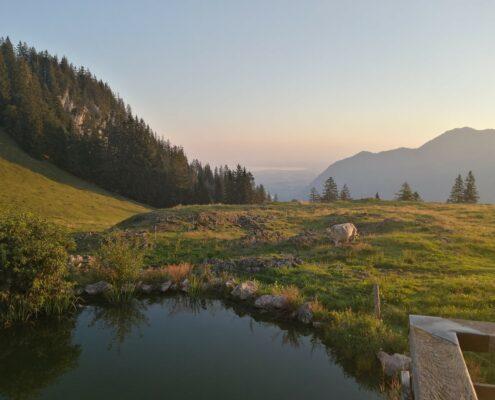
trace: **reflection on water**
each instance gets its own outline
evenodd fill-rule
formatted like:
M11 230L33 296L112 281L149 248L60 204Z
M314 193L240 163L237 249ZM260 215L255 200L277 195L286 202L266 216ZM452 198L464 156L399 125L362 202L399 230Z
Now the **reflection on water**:
M72 335L75 325L75 318L57 318L59 319L40 320L30 324L21 325L0 331L0 395L8 399L27 399L36 397L42 389L54 383L58 377L67 371L76 368L78 364L78 358L81 352L80 346L72 342Z
M71 317L40 320L32 324L0 331L0 399L83 399L88 398L151 399L167 397L173 399L262 399L266 398L303 399L361 399L378 398L376 393L368 391L346 375L338 365L334 364L318 338L287 322L271 321L269 315L249 315L243 306L214 300L177 296L144 301L136 300L121 306L87 306Z

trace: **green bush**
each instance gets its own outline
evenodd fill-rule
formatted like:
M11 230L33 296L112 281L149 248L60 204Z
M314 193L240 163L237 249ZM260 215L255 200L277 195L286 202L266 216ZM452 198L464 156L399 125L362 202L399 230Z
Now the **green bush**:
M30 213L10 213L0 217L0 323L7 324L18 321L25 321L42 313L60 313L73 304L73 285L67 280L68 268L68 251L74 247L74 243L63 229Z
M137 243L132 243L126 239L123 235L118 232L112 232L105 237L97 255L98 268L101 278L111 283L114 287L108 293L109 300L118 303L131 299L135 284L139 279L144 263L144 252Z
M338 360L344 364L349 366L359 374L368 374L375 368L378 362L376 354L380 349L389 353L404 352L407 348L407 344L404 338L394 332L381 320L376 319L373 315L355 313L350 310L345 311L333 311L328 314L331 321L329 330L326 336L327 341L333 348Z

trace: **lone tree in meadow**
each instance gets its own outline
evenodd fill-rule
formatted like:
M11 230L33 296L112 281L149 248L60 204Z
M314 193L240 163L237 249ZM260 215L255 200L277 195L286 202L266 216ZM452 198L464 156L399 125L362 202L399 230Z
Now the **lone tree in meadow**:
M465 191L464 181L460 173L455 180L455 182L451 190L450 196L449 197L447 201L449 203L464 203Z
M464 191L464 202L467 203L477 203L479 200L479 194L476 185L474 174L470 170L465 180Z
M413 192L410 186L407 182L404 182L401 187L401 188L398 193L395 194L396 198L396 200L403 201L416 201L420 200L420 196L417 192Z
M314 187L312 187L310 192L309 199L310 202L314 203L319 202L321 201L321 197L316 188Z
M338 200L339 196L338 188L337 185L334 180L333 177L329 177L325 182L323 194L322 199L322 201L326 202L330 202Z
M379 200L377 201L381 200L379 193L377 192L375 195L375 200Z
M345 201L351 200L352 199L350 191L347 185L348 184L344 184L341 190L340 195L340 200Z

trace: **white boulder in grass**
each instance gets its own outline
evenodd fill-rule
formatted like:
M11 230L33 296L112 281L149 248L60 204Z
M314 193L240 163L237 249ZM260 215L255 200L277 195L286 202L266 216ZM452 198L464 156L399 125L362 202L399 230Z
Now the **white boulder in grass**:
M402 354L394 353L396 354L390 355L383 351L378 351L377 356L380 361L383 370L385 375L390 376L394 376L398 374L402 371L411 371L411 358Z

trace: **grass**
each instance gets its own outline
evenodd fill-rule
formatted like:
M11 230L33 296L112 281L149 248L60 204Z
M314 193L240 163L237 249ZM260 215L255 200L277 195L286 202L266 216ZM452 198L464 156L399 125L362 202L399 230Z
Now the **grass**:
M18 210L31 211L51 221L55 222L75 231L103 230L135 214L147 211L149 208L113 194L64 172L48 162L33 159L20 149L7 135L0 131L0 181L2 185L0 192L0 210L12 208Z
M157 229L157 240L153 251L146 261L150 265L176 264L184 262L199 266L212 257L225 259L248 256L268 256L295 254L304 261L299 267L275 269L254 274L240 273L240 279L256 279L267 292L280 292L280 288L297 288L298 301L316 301L319 308L318 314L334 325L332 341L344 353L357 354L356 349L369 355L376 347L401 352L407 351L408 314L419 314L479 320L495 321L495 205L457 205L447 204L355 201L330 204L277 203L265 206L230 206L220 205L179 207L138 215L120 224L128 229ZM337 248L332 245L325 232L326 227L339 222L353 222L362 234L356 243ZM279 239L253 242L245 239L251 236L250 227L237 224L238 217L244 215L259 221L264 231L281 233ZM373 311L372 288L374 283L380 284L382 300L382 321L375 322L371 316ZM315 239L311 244L299 244L290 239L306 231L313 231ZM365 370L366 356L353 360L355 367ZM198 220L208 220L205 216L222 221L215 224L199 224ZM482 380L488 380L494 373L478 373ZM485 360L475 365L485 365Z

